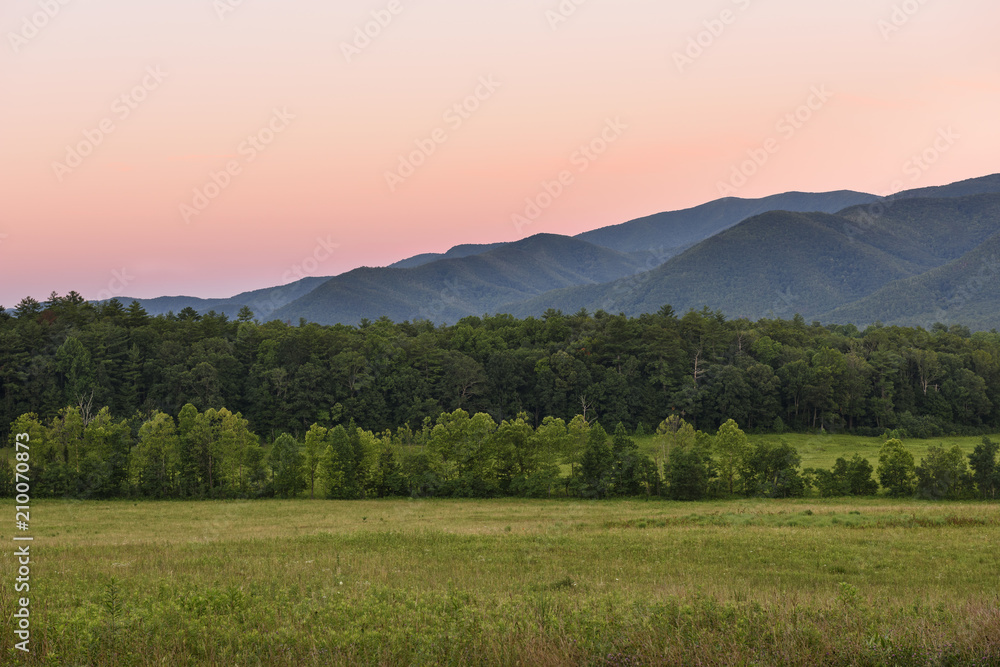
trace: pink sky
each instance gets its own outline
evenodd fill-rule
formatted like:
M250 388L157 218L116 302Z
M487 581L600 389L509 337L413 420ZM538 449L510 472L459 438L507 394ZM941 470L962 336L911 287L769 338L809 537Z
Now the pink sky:
M734 194L756 198L788 190L854 189L875 192L940 184L1000 171L1000 44L995 35L1000 6L990 0L844 0L835 4L782 0L721 0L697 3L656 0L584 0L569 17L554 13L574 0L512 0L490 3L435 0L355 1L174 0L154 4L123 0L6 0L0 7L0 91L0 202L0 305L75 289L88 298L177 294L218 297L281 283L301 271L325 276L465 243L508 241L540 232L572 234L653 213L692 206L720 197L719 183L769 140L777 149ZM530 225L515 225L512 219L565 170L573 179ZM435 146L433 153L392 189L385 178L418 143ZM369 44L346 56L343 49L374 13L388 23ZM617 119L620 128L604 153L591 159L577 152ZM953 139L926 169L907 163L950 129ZM211 174L227 170L217 196L195 215L195 189L215 194ZM777 123L811 100L814 107L797 126ZM56 168L80 142L85 155L75 167ZM678 63L692 39L701 39L703 52ZM446 111L479 91L462 115ZM810 95L813 88L833 94L827 101ZM254 149L249 136L271 142Z

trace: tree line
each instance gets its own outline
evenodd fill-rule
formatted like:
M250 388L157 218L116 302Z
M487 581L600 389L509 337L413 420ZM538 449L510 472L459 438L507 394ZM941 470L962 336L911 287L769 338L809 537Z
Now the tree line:
M73 292L42 303L26 297L11 311L0 309L0 437L18 415L32 412L49 421L65 407L107 406L113 414L144 421L159 411L178 419L183 406L239 412L268 445L284 433L301 441L314 423L330 429L351 424L376 433L406 424L418 430L426 420L457 409L488 414L497 424L525 413L526 423L537 429L548 416L570 421L579 413L585 420L651 432L666 415L676 414L699 429L712 432L731 417L752 433L827 429L877 437L889 428L913 437L986 434L1000 429L1000 334L938 324L930 328L807 324L803 319L727 320L721 313L704 310L677 314L667 305L657 313L631 318L602 312L568 315L551 310L542 317L519 319L505 315L466 318L444 327L427 322L363 321L356 326L258 321L248 308L235 319L190 309L151 318L137 301L125 306L116 300L94 305Z
M103 498L200 498L317 497L349 499L393 497L564 497L599 498L655 496L679 500L697 500L712 497L799 497L815 488L821 496L873 495L881 491L892 496L917 496L932 499L995 498L1000 478L997 444L985 438L968 457L958 448L931 447L919 464L898 438L886 439L876 468L860 455L838 459L831 470L802 469L799 453L785 442L752 442L734 420L727 420L713 434L701 431L674 414L658 424L651 451L642 451L621 422L611 432L577 414L570 422L547 416L536 429L524 414L498 423L487 413L470 414L461 408L426 421L418 431L406 426L376 434L352 424L328 427L313 423L300 441L286 432L265 446L241 415L223 408L201 411L187 403L176 419L161 411L142 421L117 418L105 407L93 414L76 407L65 408L45 424L33 412L19 416L11 426L12 433L29 435L33 494L40 497ZM0 494L14 495L14 466L8 466L0 483Z

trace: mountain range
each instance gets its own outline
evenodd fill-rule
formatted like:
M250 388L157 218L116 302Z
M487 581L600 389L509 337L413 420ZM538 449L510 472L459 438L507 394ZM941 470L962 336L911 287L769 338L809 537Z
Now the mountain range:
M1000 193L950 199L903 199L877 215L863 207L851 207L837 215L774 211L755 216L702 242L642 276L594 286L580 286L543 295L523 302L507 304L505 310L522 317L552 307L569 313L599 303L604 310L635 315L656 310L669 303L678 313L707 306L732 318L789 317L797 313L814 320L866 324L882 319L877 307L858 312L846 320L826 315L831 311L870 296L888 284L913 277L957 259L974 249L1000 230Z
M604 310L632 315L656 311L668 303L678 313L707 306L732 318L790 317L794 314L831 323L928 325L939 320L986 330L1000 325L1000 173L943 186L901 192L886 198L860 192L786 193L760 199L725 198L685 210L662 213L568 237L542 233L516 242L457 246L444 253L428 253L404 259L388 267L362 267L334 277L311 277L283 286L248 292L224 300L169 297L138 301L153 315L190 307L200 312L214 310L232 317L245 305L260 319L352 324L385 316L397 321L423 319L450 324L465 316L500 312L535 317L552 308L567 312Z

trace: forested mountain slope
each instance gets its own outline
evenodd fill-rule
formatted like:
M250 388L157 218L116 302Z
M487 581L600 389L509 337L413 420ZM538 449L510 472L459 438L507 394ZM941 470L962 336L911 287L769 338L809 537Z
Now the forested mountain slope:
M296 321L299 317L322 324L342 323L354 324L364 319L375 319L385 316L397 321L423 319L438 322L453 322L469 315L496 312L506 303L521 300L560 287L607 281L633 274L643 267L635 257L569 237L541 234L477 255L436 261L411 269L377 268L361 268L331 279L303 297L278 310L274 318Z
M751 218L699 244L650 272L604 285L569 288L507 306L515 315L537 315L552 307L571 313L582 308L633 314L652 312L667 303L679 311L706 306L731 316L752 318L799 313L810 319L870 295L891 282L915 276L960 257L1000 230L1000 195L992 194L949 199L904 199L877 210L864 206L850 208L837 215L772 212Z
M878 199L873 195L850 191L837 191L824 193L789 192L758 199L724 198L685 210L660 213L635 220L582 233L575 237L598 245L627 252L659 248L678 252L737 224L746 219L769 211L816 212L834 213L849 206L869 203Z
M934 323L957 324L979 330L1000 329L1000 233L958 259L914 277L892 282L869 296L824 314L822 320L852 322L862 326L879 321L886 324L931 327Z

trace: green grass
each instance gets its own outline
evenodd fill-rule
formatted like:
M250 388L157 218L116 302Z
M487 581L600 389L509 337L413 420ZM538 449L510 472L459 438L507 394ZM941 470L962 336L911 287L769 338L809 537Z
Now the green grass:
M996 587L1000 519L996 504L863 500L742 500L685 504L657 501L393 500L389 501L123 502L38 501L33 506L32 611L33 649L28 665L261 665L454 664L951 665L1000 664L1000 599ZM14 651L11 631L0 634L0 660L24 662ZM9 621L14 605L12 586L5 581L0 591L0 612ZM7 545L3 562L14 561Z
M881 437L877 438L838 434L814 434L789 433L780 435L748 435L751 443L768 441L773 442L783 441L796 448L802 459L802 468L831 469L838 457L848 459L858 452L876 468L878 464L878 452L885 440ZM976 446L982 442L982 436L948 436L939 438L921 439L904 439L904 445L912 452L917 463L926 455L929 447L938 446L950 448L957 443L965 453L971 453ZM661 453L655 436L646 436L635 439L641 450L655 458ZM1000 435L989 436L995 441L1000 441Z

